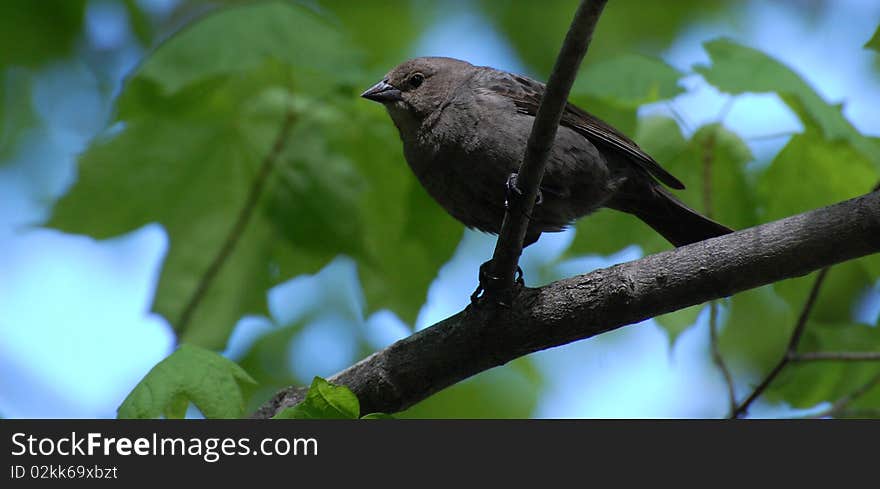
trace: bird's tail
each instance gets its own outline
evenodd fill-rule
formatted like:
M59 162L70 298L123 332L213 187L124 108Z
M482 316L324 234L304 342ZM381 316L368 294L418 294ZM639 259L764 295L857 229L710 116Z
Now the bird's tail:
M634 200L628 199L622 202L618 202L612 207L633 214L663 236L675 246L682 246L733 232L733 230L702 215L679 200L664 188L652 182L650 186L651 192L639 192L639 198Z

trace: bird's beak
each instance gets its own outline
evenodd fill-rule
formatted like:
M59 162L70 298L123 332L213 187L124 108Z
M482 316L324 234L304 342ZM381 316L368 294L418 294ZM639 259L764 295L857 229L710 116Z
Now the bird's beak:
M387 80L383 80L371 87L360 95L364 98L381 103L394 102L402 100L401 92L393 86L388 83Z

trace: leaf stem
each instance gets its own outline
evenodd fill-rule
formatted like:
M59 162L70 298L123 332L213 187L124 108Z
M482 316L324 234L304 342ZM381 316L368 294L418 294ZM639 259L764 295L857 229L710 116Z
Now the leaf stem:
M233 225L220 248L200 278L196 287L186 304L177 321L176 328L178 341L185 335L192 322L192 317L205 295L243 235L277 160L285 147L290 129L294 120L294 115L291 111L287 110L282 121L276 137L270 150L265 156L251 185L246 198Z

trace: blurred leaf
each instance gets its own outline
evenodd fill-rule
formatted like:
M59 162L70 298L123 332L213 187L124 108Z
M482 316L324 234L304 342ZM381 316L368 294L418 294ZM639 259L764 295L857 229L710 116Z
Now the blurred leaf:
M808 132L793 137L764 172L758 177L757 190L763 204L762 220L774 220L828 205L864 194L870 191L880 177L880 172L876 171L868 160L846 141L829 141L814 133Z
M880 178L880 174L866 157L845 140L827 141L813 130L794 136L769 166L757 176L757 190L763 222L768 222L829 205L861 195L869 191ZM835 266L829 274L813 313L812 319L838 323L851 321L853 304L860 294L880 278L880 256L870 256ZM776 283L773 288L796 310L800 310L812 286L813 278L803 277Z
M880 51L880 26L879 26L872 37L865 45L866 48L872 49L876 51Z
M32 77L23 69L8 69L0 72L0 164L10 161L21 140L22 136L26 134L27 130L38 125L40 121L33 108L31 94Z
M78 181L69 193L60 199L48 225L68 232L85 233L100 239L117 235L151 222L160 222L168 233L171 243L163 268L153 307L175 326L208 267L226 241L254 180L261 155L267 154L269 143L241 128L251 125L246 109L252 102L251 91L259 92L262 79L258 76L248 80L210 80L192 87L171 100L163 100L153 92L155 85L137 78L128 85L129 101L120 107L120 114L127 119L121 132L96 141L80 158ZM207 291L182 338L186 342L212 348L221 348L235 321L245 313L265 312L265 291L270 283L268 262L272 227L258 212L251 219L230 256ZM140 96L163 101L152 106L135 104L131 99Z
M334 28L324 19L309 9L285 1L271 1L227 8L207 16L184 29L158 48L139 69L137 75L158 81L166 94L176 92L185 86L221 74L243 73L263 67L268 60L292 67L295 71L299 89L314 93L337 87L341 84L354 82L359 71L361 54L341 32Z
M85 0L3 0L0 4L0 72L8 65L36 67L54 58L66 56L72 52L76 40L80 33L86 4Z
M254 382L252 378L235 363L216 353L190 345L181 345L176 351L156 365L135 387L118 408L118 418L157 418L161 416L182 418L190 401L208 418L237 418L243 416L244 400L241 389L243 385Z
M324 379L316 376L313 380L304 400L292 408L288 408L275 415L272 419L358 419L360 411L360 406L357 397L345 386L331 384Z
M796 313L776 294L770 285L740 293L730 298L727 319L719 334L719 348L725 359L734 364L747 367L763 374L769 370L781 357L787 346L796 318Z
M273 283L272 268L281 279L314 272L342 252L357 259L370 310L387 307L412 324L438 268L449 258L461 234L460 227L432 203L404 163L396 130L382 109L357 98L350 77L357 72L355 49L307 10L284 3L274 2L227 10L208 17L159 47L127 84L117 102L118 124L81 156L79 182L58 202L49 226L106 239L154 221L164 225L171 242L153 307L175 325L208 268L228 239L264 158L269 152L287 110L295 112L295 122L262 199L214 282L208 288L183 337L183 341L220 349L237 319L246 313L265 314L265 291ZM278 20L299 28L279 28ZM210 49L224 52L209 56Z
M318 126L315 134L325 139L318 156L309 156L313 163L294 162L291 173L283 174L271 208L271 217L290 245L290 250L275 253L283 277L314 272L339 253L346 253L357 260L369 313L384 307L392 310L406 323L413 324L426 296L428 287L442 265L448 260L461 237L462 227L450 217L428 196L405 163L396 130L383 109L354 100L341 105L340 118ZM332 147L336 159L327 154Z
M616 0L608 3L597 26L586 62L588 66L595 60L617 56L621 53L638 52L649 55L657 55L672 42L689 22L695 19L709 19L716 15L737 15L736 10L727 9L728 5L736 2L689 0L680 0L673 2L648 2L637 0ZM523 61L544 79L550 72L578 4L577 0L547 0L540 2L528 0L515 0L503 2L492 0L481 0L479 4L488 18L502 34L506 36Z
M680 335L696 323L698 316L705 306L704 304L700 304L659 316L654 318L667 333L670 345L673 346Z
M537 376L530 358L524 356L504 366L489 370L441 391L401 413L396 414L396 418L486 418L493 419L526 418L531 416L537 404L543 379Z
M695 70L709 82L722 91L733 94L775 92L779 94L782 99L798 116L809 132L812 128L819 129L824 138L830 140L843 139L880 167L880 143L859 133L843 115L841 105L827 103L795 72L783 64L760 51L737 44L731 40L721 39L707 42L703 45L713 61L711 66L696 66Z
M815 362L797 362L788 366L766 392L769 400L783 400L798 408L808 408L822 402L832 402L849 394L864 385L880 372L880 362L849 362L817 361ZM865 325L841 323L833 324L810 322L807 326L799 350L801 352L880 352L880 329ZM880 408L880 389L873 389L870 394L859 400L853 407L870 408Z
M354 42L364 50L367 64L371 67L376 67L384 73L403 61L411 55L420 35L435 18L439 5L431 2L422 2L417 5L411 0L384 0L380 3L372 2L353 2L349 0L320 0L320 5L337 17L346 31L350 34Z
M637 55L625 55L620 57L588 64L576 80L570 96L571 102L611 124L625 134L631 135L636 131L637 110L641 105L673 97L683 91L677 84L681 75L678 71L659 60Z
M297 322L290 325L275 328L255 339L253 343L237 362L257 381L256 385L251 387L246 393L251 402L247 409L252 411L256 409L276 392L284 387L303 382L294 377L290 371L289 360L289 352L291 341L302 330L303 322Z
M151 47L155 32L154 27L149 16L141 9L136 0L124 0L124 5L128 14L129 23L133 32L139 41L146 47Z
M584 94L599 98L607 102L632 109L636 109L642 105L660 100L672 98L684 91L677 84L682 75L679 71L658 59L630 54L588 64L579 75L572 89L574 95Z
M828 323L851 322L857 301L861 299L863 293L874 284L875 280L865 265L865 260L860 259L846 262L836 265L829 270L818 297L813 307L810 317L812 321ZM810 275L782 281L774 284L774 288L781 298L786 300L794 310L801 310L815 282L815 274Z

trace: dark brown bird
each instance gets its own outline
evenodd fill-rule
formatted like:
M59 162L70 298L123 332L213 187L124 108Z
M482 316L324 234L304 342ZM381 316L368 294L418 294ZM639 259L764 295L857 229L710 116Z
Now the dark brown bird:
M407 162L428 193L449 213L468 227L495 234L499 233L505 211L509 177L518 170L538 107L545 89L544 85L526 77L450 58L428 57L409 60L396 67L381 81L363 93L363 97L384 104L400 133ZM546 168L540 188L540 202L533 211L524 246L536 242L542 232L561 231L575 220L602 207L606 207L635 215L675 245L680 246L731 232L728 228L701 215L674 197L661 183L676 189L683 189L684 185L664 169L635 143L608 124L572 104L567 104Z

